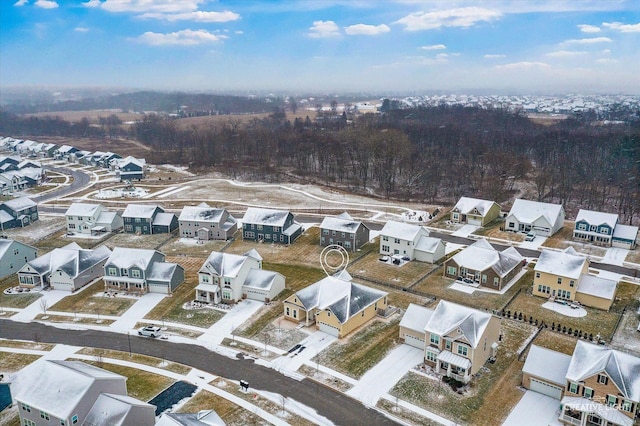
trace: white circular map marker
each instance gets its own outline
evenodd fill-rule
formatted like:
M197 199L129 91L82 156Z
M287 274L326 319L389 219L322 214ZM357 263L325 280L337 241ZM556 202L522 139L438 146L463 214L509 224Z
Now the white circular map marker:
M320 255L320 264L325 273L328 277L332 277L338 271L346 269L349 262L349 255L346 249L340 245L332 244L323 248ZM333 258L336 253L340 257L335 256L339 262L335 261ZM331 254L332 258L328 258Z

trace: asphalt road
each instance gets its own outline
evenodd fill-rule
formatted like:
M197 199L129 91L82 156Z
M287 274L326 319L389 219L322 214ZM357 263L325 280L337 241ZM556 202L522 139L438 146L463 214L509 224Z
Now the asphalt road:
M52 167L48 166L44 169L56 172L70 175L73 177L73 181L69 186L61 187L58 189L39 196L32 197L32 200L37 203L40 203L54 198L61 197L80 190L86 186L90 181L90 176L83 172L66 168Z
M334 390L307 379L298 381L283 375L274 370L256 364L250 359L231 359L197 345L181 344L130 335L132 352L156 357L184 364L234 381L247 380L251 387L280 394L316 409L318 413L339 425L394 425L398 424L377 411L363 406L360 402ZM37 323L23 323L0 319L0 338L65 344L83 347L94 347L129 352L129 341L126 335L116 333L90 330L73 330L58 328Z

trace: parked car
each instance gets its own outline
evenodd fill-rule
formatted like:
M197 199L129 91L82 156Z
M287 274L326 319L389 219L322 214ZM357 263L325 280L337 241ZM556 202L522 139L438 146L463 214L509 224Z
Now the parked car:
M159 337L161 334L161 328L157 326L147 326L140 328L138 331L138 335L142 336L151 337L156 338L154 337Z
M536 237L536 235L535 231L530 231L526 234L525 241L534 241Z

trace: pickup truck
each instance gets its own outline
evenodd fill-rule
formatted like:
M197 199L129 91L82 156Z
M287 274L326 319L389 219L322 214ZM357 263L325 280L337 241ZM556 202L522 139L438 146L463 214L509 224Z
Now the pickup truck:
M138 335L142 336L151 337L156 338L154 337L159 337L161 334L161 328L156 326L147 326L140 328L138 331Z

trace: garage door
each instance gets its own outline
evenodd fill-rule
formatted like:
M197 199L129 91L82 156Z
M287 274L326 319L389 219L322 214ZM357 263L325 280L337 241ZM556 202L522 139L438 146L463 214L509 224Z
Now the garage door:
M531 378L530 381L530 386L531 390L535 391L548 396L555 398L559 400L561 399L562 392L562 388L548 384L544 382Z
M157 293L168 294L169 292L169 286L165 284L155 284L149 283L148 286L148 291L151 293Z
M424 349L425 345L425 344L424 340L422 340L416 337L410 335L404 334L405 343L411 346L415 347L419 349Z
M322 322L318 322L319 329L324 332L333 336L338 337L339 337L339 329L328 324Z
M481 226L482 224L481 219L473 219L469 218L468 220L468 224L472 225Z

